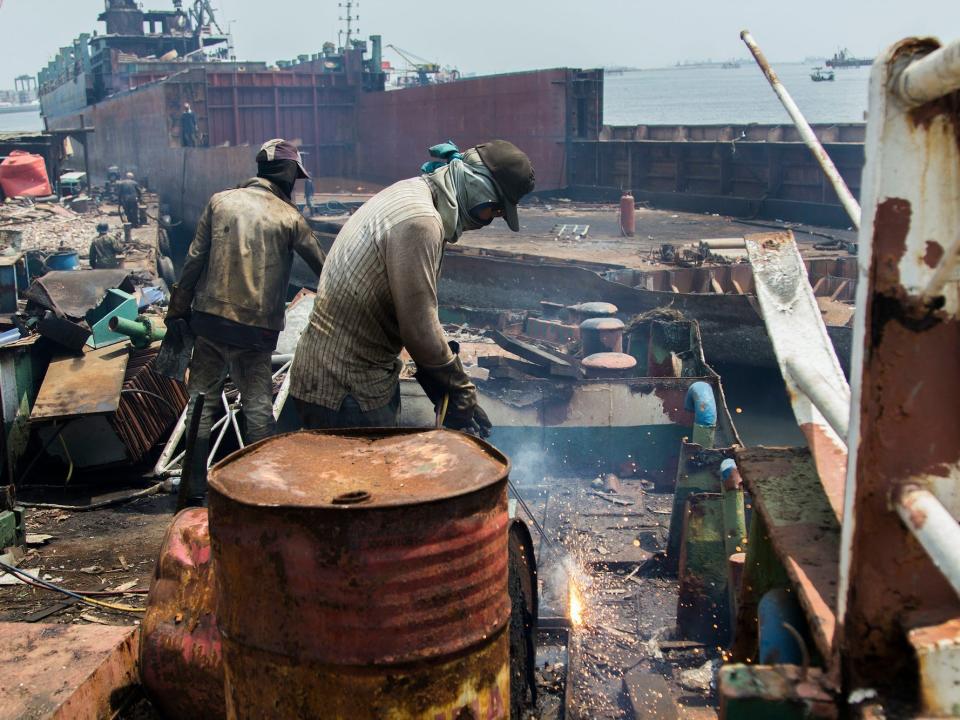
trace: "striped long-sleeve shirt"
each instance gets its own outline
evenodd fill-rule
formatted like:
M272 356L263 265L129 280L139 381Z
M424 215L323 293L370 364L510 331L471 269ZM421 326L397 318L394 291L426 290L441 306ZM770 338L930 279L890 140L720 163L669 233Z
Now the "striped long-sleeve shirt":
M398 355L404 346L420 367L441 367L454 359L443 337L437 311L437 282L443 253L443 234L440 216L435 207L429 185L421 177L401 181L380 192L358 210L342 228L325 262L311 319L299 342L292 367L290 392L296 398L337 410L347 394L353 396L364 411L386 406L394 394L401 366Z

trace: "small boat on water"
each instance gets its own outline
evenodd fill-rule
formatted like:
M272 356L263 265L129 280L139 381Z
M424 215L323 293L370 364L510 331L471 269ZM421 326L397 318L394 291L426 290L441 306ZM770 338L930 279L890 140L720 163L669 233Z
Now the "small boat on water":
M835 80L835 75L833 70L826 70L822 67L819 66L814 68L811 74L811 78L814 82L833 81Z

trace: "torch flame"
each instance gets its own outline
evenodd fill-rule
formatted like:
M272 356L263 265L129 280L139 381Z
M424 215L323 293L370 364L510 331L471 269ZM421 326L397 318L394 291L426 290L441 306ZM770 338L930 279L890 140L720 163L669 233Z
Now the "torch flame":
M583 624L583 602L578 587L572 578L569 583L569 615L572 626L579 626Z

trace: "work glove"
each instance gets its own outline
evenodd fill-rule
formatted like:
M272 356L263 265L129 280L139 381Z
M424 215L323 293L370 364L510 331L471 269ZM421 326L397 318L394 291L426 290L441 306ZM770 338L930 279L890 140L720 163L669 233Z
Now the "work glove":
M165 318L165 324L169 327L171 321L179 319L188 320L190 316L193 297L193 293L174 284L172 291Z
M415 377L436 409L442 408L444 397L448 398L446 413L442 424L447 428L459 430L481 437L488 437L492 426L487 415L478 404L476 387L465 373L460 358L456 355L448 364L438 367L418 367Z

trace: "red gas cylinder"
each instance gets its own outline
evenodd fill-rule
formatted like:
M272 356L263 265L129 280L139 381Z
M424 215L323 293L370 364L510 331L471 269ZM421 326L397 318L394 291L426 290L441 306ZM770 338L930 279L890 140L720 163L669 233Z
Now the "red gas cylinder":
M620 227L622 235L629 237L635 236L635 201L633 196L628 192L623 194L620 200Z
M193 508L181 512L175 517L164 538L148 598L148 606L141 628L140 655L141 680L149 695L166 717L188 720L216 720L226 716L221 636L217 627L215 582L211 562L211 550L207 509Z

